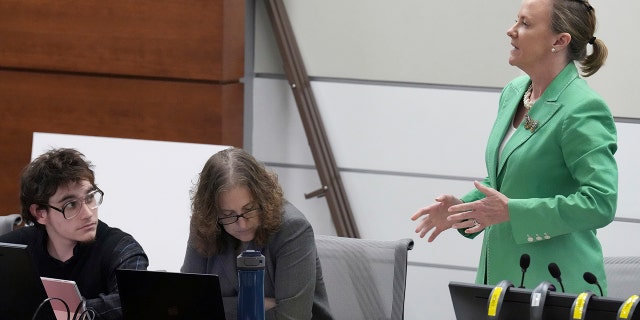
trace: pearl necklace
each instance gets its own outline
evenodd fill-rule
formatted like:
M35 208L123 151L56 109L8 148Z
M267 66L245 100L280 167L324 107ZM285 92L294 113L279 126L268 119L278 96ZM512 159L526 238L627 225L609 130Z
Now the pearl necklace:
M523 102L524 106L528 113L533 105L533 102L531 102L530 97L532 93L532 85L530 85L525 93L523 98Z
M530 85L523 97L523 105L526 110L524 128L529 131L533 133L536 129L539 122L530 118L529 113L534 103L530 99L532 92L532 85Z

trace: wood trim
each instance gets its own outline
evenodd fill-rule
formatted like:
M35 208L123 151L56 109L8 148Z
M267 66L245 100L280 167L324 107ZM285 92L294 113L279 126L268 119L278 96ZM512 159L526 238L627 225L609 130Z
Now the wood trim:
M38 73L0 70L0 155L0 210L0 214L16 212L19 208L18 196L19 176L22 169L30 161L32 132L45 132L197 143L230 145L241 147L243 140L243 85L239 83L220 85L215 84L156 80Z
M2 42L0 53L0 66L12 68L77 72L214 81L222 83L236 82L243 76L244 26L244 11L245 1L239 0L135 0L67 0L63 1L3 0L0 4L0 38Z

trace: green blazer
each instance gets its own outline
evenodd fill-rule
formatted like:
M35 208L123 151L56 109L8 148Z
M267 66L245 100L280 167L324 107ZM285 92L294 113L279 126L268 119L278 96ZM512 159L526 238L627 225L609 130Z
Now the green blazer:
M560 292L561 286L548 272L548 263L555 262L559 267L566 292L578 293L588 290L598 292L597 287L584 282L583 275L587 271L595 274L606 295L606 283L601 245L596 236L596 229L606 226L613 220L617 204L618 182L617 164L614 155L617 149L617 137L615 123L607 104L580 77L575 64L569 63L558 75L531 108L530 117L539 123L534 130L526 130L522 122L500 153L500 146L524 93L530 84L529 76L518 77L504 88L500 97L498 114L487 143L485 160L488 175L482 182L508 196L510 221L488 227L484 231L483 244L476 282L492 285L506 279L519 286L522 274L519 262L522 254L529 254L531 263L525 275L525 287L532 289L544 280L552 282ZM476 189L461 198L465 203L485 197ZM466 235L472 239L478 234Z

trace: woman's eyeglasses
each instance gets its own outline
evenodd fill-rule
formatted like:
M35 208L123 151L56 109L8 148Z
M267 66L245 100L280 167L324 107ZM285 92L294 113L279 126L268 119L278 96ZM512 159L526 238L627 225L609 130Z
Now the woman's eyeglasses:
M256 217L259 213L259 208L255 208L244 212L238 215L218 216L217 221L218 224L223 225L227 225L232 224L238 221L239 218L241 217L248 220L249 219Z

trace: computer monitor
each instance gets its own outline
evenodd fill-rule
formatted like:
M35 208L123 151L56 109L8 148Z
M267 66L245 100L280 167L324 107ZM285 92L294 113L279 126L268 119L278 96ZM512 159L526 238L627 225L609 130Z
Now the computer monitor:
M4 243L0 243L0 319L33 319L34 315L40 304L48 298L44 287L31 256L26 245ZM50 304L45 302L38 312L38 316L34 319L42 320L56 319Z
M449 282L449 288L457 320L480 319L488 319L488 302L493 286L456 282ZM500 312L500 319L529 319L532 290L512 287L505 293ZM570 319L572 307L577 296L578 295L558 292L548 292L544 306L543 319L548 320L563 320ZM584 320L616 320L619 308L625 301L623 300L597 296L593 296L588 302ZM640 319L640 312L636 312L631 319Z

